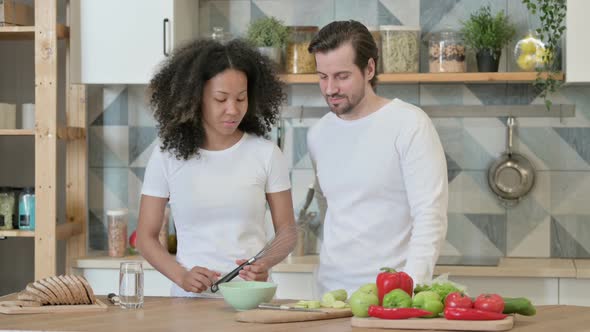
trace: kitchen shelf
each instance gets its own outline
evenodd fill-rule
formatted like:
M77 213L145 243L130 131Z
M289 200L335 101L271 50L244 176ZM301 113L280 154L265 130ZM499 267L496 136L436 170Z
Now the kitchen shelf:
M0 237L32 237L36 236L34 231L22 230L0 230Z
M0 40L33 40L35 36L35 26L10 26L6 27L0 27ZM69 38L69 27L61 24L57 24L56 28L57 38L62 39Z
M471 72L467 73L410 73L388 74L378 74L378 82L386 84L429 83L531 83L535 81L537 77L537 72L506 72L488 73ZM311 84L320 82L316 74L284 74L279 77L287 84ZM564 73L558 73L556 79L559 80L564 80ZM544 72L542 76L548 76Z
M0 136L34 136L34 130L32 129L0 129Z

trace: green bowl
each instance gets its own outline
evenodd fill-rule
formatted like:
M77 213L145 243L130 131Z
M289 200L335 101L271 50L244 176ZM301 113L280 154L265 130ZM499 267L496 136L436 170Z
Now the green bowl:
M220 291L227 303L237 310L247 310L256 308L261 303L270 302L276 291L277 285L271 282L247 281L238 281L234 282L228 282L219 284Z

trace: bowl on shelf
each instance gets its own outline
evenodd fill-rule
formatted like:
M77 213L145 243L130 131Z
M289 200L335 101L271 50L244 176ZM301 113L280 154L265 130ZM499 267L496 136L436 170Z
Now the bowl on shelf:
M248 281L237 281L233 282L228 282L219 284L220 291L223 296L226 303L227 303L235 309L240 311L245 310L254 309L261 303L270 302L274 296L277 288L277 284L270 282Z

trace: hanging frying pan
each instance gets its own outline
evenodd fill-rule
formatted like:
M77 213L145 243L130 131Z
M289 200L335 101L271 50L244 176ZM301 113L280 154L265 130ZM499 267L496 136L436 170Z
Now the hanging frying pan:
M510 206L516 205L520 200L530 192L534 185L535 175L535 171L530 161L523 155L513 152L512 144L513 142L513 128L515 124L515 117L509 117L507 121L508 129L507 151L497 160L493 163L488 172L488 182L491 189L505 205Z

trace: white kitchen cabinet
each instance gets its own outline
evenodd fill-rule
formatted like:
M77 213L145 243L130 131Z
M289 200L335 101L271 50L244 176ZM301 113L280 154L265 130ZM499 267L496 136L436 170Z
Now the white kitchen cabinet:
M173 49L186 41L198 36L198 14L199 0L71 0L71 7L71 79L72 83L95 84L147 84L159 65Z
M566 29L566 82L569 83L590 83L590 61L587 60L590 53L590 45L587 34L588 22L587 14L590 12L590 1L586 0L567 0Z
M571 305L590 306L590 279L561 278L559 285L559 304L566 305Z

